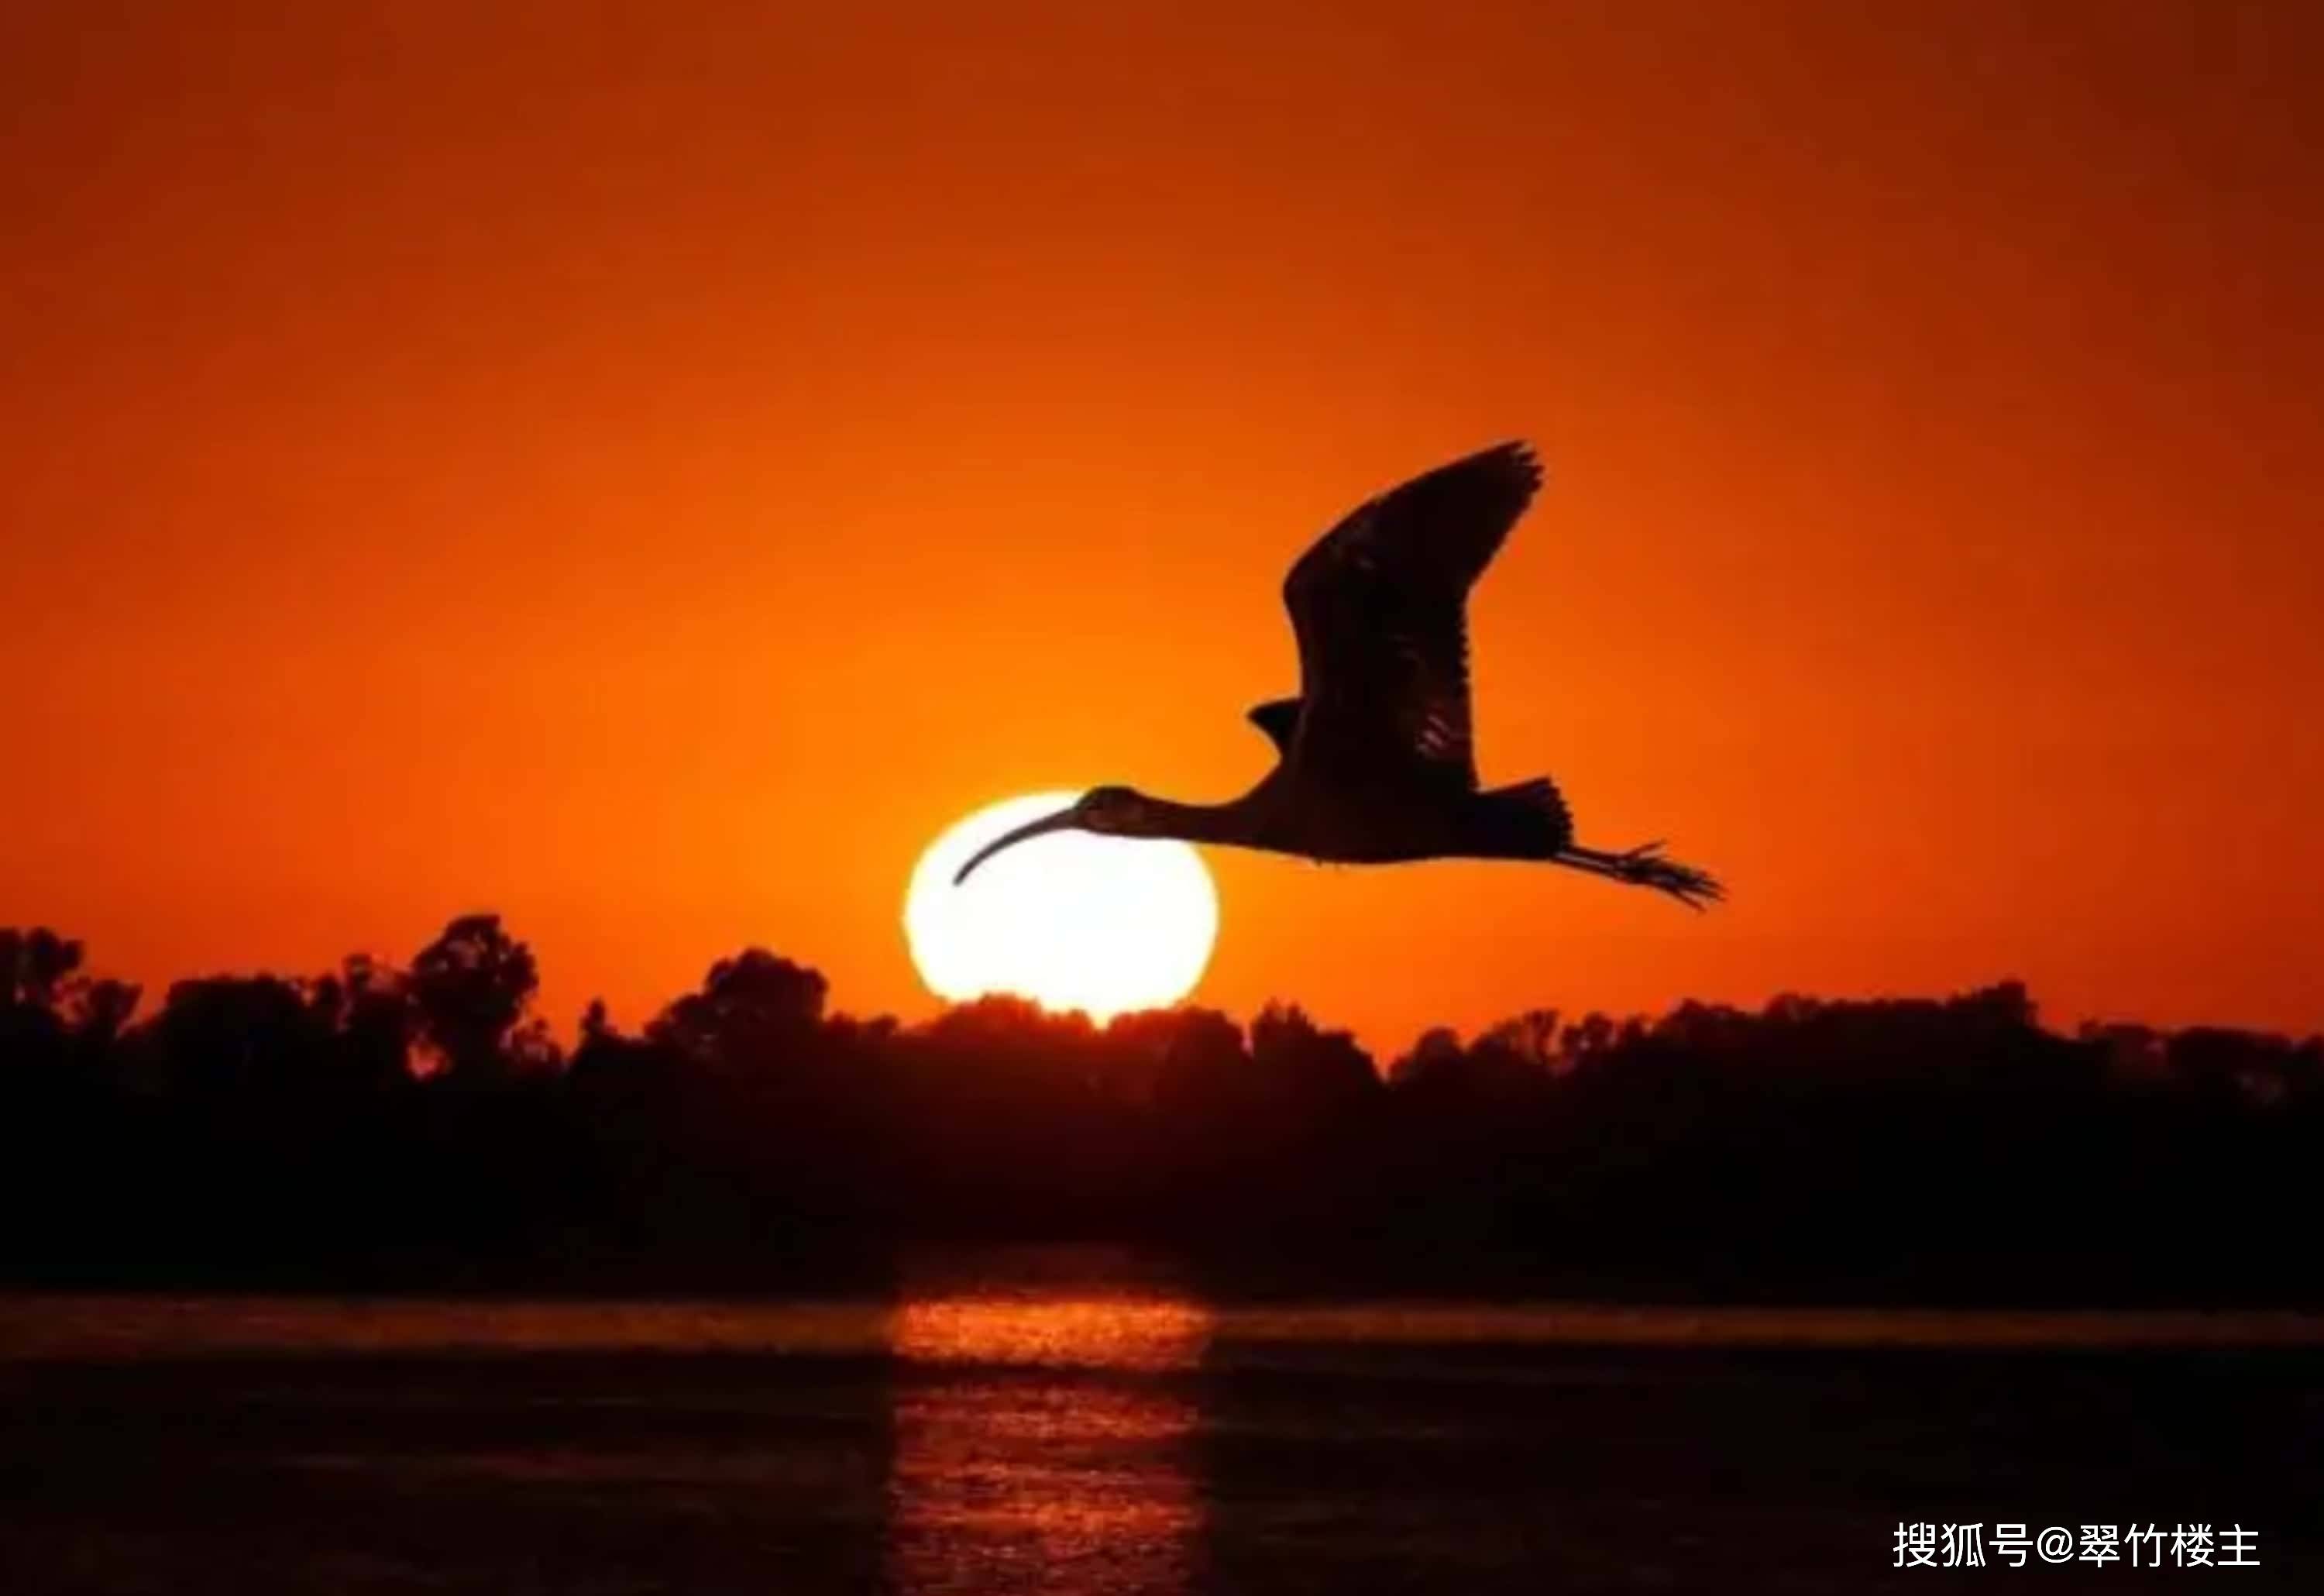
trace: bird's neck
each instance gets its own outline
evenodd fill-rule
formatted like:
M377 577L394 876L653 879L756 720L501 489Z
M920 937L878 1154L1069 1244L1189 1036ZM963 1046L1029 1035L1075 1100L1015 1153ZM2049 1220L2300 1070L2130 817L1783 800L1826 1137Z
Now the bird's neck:
M1148 804L1152 824L1151 835L1196 842L1236 841L1240 835L1236 823L1240 811L1238 804L1192 804L1149 797Z

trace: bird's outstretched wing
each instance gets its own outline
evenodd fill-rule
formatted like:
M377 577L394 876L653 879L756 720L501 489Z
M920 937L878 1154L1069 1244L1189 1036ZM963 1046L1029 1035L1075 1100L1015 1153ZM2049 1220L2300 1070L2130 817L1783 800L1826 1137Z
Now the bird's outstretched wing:
M1283 589L1300 649L1303 712L1286 763L1321 780L1371 785L1417 780L1475 787L1464 613L1466 595L1542 484L1541 467L1526 445L1511 442L1453 462L1375 497L1349 514L1300 557Z

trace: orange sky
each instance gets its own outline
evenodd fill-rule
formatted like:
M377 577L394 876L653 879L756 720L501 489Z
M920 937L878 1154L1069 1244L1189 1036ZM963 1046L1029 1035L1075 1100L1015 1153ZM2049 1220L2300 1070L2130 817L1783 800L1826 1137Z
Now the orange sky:
M898 923L915 853L948 820L1008 793L1112 780L1196 799L1240 791L1268 757L1241 710L1297 683L1279 577L1311 537L1374 488L1507 435L1535 439L1553 477L1473 604L1480 768L1489 782L1554 771L1600 846L1660 838L1729 879L1733 903L1710 917L1559 871L1462 863L1363 872L1215 852L1225 931L1199 999L1241 1013L1283 992L1391 1047L1430 1019L1475 1026L1519 1008L1947 989L2018 973L2052 1013L2320 1025L2324 613L2324 9L2304 5L484 5L11 6L0 14L0 478L12 758L0 794L0 916L84 936L103 968L149 982L205 967L317 968L351 947L405 955L455 911L497 907L540 953L558 1023L599 991L632 1022L748 942L818 964L846 1009L927 1013Z

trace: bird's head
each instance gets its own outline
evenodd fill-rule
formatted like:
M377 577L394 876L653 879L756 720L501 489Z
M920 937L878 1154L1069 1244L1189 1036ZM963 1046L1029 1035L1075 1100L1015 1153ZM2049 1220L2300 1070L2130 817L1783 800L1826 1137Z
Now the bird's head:
M968 860L954 875L957 886L987 859L1017 844L1050 832L1073 828L1107 835L1144 836L1156 835L1159 821L1153 800L1126 786L1100 786L1086 792L1070 807L1017 827L989 843Z

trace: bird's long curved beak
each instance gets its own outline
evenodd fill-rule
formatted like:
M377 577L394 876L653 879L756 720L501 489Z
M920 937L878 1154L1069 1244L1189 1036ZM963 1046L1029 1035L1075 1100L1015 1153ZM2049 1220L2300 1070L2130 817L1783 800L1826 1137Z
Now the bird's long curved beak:
M1069 807L1019 826L989 843L970 858L954 875L955 886L964 883L972 872L991 856L1017 844L1044 834L1074 827L1077 824L1075 808Z

